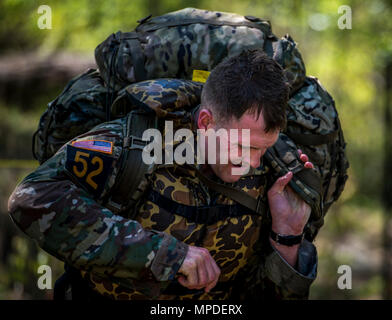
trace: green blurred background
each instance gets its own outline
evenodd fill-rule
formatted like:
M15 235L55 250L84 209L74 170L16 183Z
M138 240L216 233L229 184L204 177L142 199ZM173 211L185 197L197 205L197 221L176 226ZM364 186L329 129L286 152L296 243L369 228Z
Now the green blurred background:
M187 7L193 7L255 16L270 20L273 32L280 37L288 32L298 44L307 68L307 74L316 76L335 99L346 138L348 156L350 161L349 180L341 199L328 212L325 224L315 242L319 253L318 277L311 289L310 299L376 299L391 298L391 285L392 259L389 229L388 200L392 193L390 189L388 163L391 140L388 110L391 98L392 42L392 1L382 0L368 1L346 0L301 1L261 0L113 0L109 1L87 0L48 0L43 2L31 0L0 0L0 295L0 299L49 299L53 290L39 290L37 269L40 264L51 265L54 279L62 273L62 264L38 248L15 227L7 214L8 197L19 181L38 165L31 154L31 137L48 102L54 99L70 79L94 64L94 48L110 34L119 30L130 31L137 25L136 21L150 14L157 15ZM352 269L352 290L340 290L337 285L339 265L349 265ZM39 29L37 23L39 16L38 7L44 4L52 8L52 29ZM352 29L340 30L337 24L339 18L338 7L348 4L352 11Z

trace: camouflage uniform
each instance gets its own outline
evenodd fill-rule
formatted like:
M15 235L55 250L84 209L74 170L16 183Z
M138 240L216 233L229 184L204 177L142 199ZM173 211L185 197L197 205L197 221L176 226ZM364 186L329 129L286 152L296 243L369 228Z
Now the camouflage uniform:
M270 218L266 212L263 216L244 214L238 217L226 217L214 223L199 223L179 214L173 209L157 205L151 197L161 197L192 208L234 206L233 201L207 188L195 174L197 167L172 165L158 167L149 173L147 180L148 189L136 209L116 214L109 209L108 200L116 186L117 176L121 175L123 146L126 119L122 118L99 126L69 142L31 174L17 187L9 201L9 211L16 224L46 251L81 271L84 278L95 291L104 296L116 299L210 299L231 298L254 299L283 298L307 298L310 285L316 276L317 254L314 246L305 239L301 245L296 269L287 264L269 242ZM291 87L288 115L289 126L281 136L285 148L269 148L277 155L269 160L271 168L264 164L232 185L245 191L254 198L261 194L266 201L266 192L279 175L286 169L301 171L303 165L296 157L299 146L315 165L315 172L323 183L321 191L303 186L303 179L298 179L292 185L307 198L323 193L323 199L309 201L320 205L319 215L324 214L343 189L348 164L344 154L344 142L333 100L317 81L306 76L305 67L295 43L289 35L279 39L272 34L269 22L255 18L189 8L163 16L143 21L134 32L114 34L97 47L95 54L104 85L97 73L90 71L79 79L51 104L41 120L35 151L41 162L76 134L84 132L105 118L106 105L111 105L112 116L123 116L129 112L130 96L146 104L160 117L174 120L175 126L190 127L185 106L194 106L201 90L201 84L188 84L188 88L171 91L169 109L160 107L168 96L163 97L161 83L139 82L146 79L173 78L191 79L194 70L212 70L224 57L233 56L246 49L261 48L283 67ZM208 249L222 271L219 283L211 293L195 292L181 294L168 291L186 255L189 245L203 246ZM307 225L312 240L323 223L323 216ZM78 110L85 116L78 117Z
M211 224L203 224L192 221L165 208L157 206L151 199L151 195L170 199L179 204L197 207L227 205L234 205L232 200L211 190L195 176L195 166L161 165L148 175L149 190L135 211L117 215L105 207L105 201L114 185L120 167L126 117L114 121L102 124L64 145L56 154L23 180L10 197L9 211L15 223L43 249L59 259L80 270L84 278L94 290L105 296L116 299L224 299L232 297L249 298L307 298L309 287L316 276L317 254L314 245L304 239L302 243L296 268L292 268L269 243L268 232L271 223L268 215L245 214L238 217L227 217ZM205 294L201 291L182 294L168 293L166 288L172 283L186 255L189 244L207 248L222 271L218 286L226 283L226 289ZM273 182L268 173L270 169L263 165L249 173L232 185L255 197L261 193L266 201L266 192Z

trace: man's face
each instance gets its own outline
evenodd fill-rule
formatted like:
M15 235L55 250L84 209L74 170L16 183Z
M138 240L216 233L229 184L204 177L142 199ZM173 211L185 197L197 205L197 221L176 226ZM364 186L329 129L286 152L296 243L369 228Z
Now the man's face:
M261 158L269 147L273 146L277 140L279 135L279 130L267 132L264 131L265 127L264 119L262 114L257 118L256 114L250 113L246 113L239 119L233 118L218 124L213 120L213 115L209 113L212 118L205 122L205 126L200 125L200 117L206 116L203 112L207 112L208 117L208 110L204 109L199 112L199 128L217 130L224 129L228 132L227 139L218 137L216 141L216 147L211 150L208 147L208 139L206 139L206 158L207 160L210 152L215 152L216 160L216 164L209 164L214 173L222 180L230 183L238 181L242 175L248 171L239 168L255 168L259 167ZM228 161L224 164L224 156L221 147L227 145L228 155ZM230 135L230 129L236 129L238 133L237 137ZM249 129L249 140L244 134L242 129ZM249 152L244 152L244 148L248 148ZM243 172L242 174L238 174L238 171Z

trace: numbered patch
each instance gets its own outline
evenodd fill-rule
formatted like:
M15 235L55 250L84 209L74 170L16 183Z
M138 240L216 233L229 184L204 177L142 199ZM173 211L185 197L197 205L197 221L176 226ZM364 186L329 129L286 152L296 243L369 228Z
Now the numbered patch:
M76 147L71 145L67 145L67 158L65 167L68 172L77 179L80 184L96 197L100 196L104 190L105 184L112 170L112 164L114 160L113 158L108 156L103 153L83 148Z

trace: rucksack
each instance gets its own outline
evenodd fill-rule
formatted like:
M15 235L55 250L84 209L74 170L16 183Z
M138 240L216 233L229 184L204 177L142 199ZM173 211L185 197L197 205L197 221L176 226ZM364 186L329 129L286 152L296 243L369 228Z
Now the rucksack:
M291 94L299 89L305 80L305 65L293 39L288 35L279 39L272 33L270 22L251 16L243 16L235 14L188 8L153 18L148 17L141 20L134 32L119 32L111 35L96 48L95 56L99 71L92 69L73 79L56 99L48 104L48 108L41 118L38 129L33 138L33 156L42 163L54 154L59 147L74 137L88 131L99 123L111 119L110 107L116 96L118 91L130 84L149 79L166 78L191 79L200 80L200 77L194 77L195 72L201 73L201 77L206 77L205 72L211 70L226 57L234 56L246 49L261 48L284 68L285 74L291 86Z
M116 95L112 91L108 91L98 71L94 69L90 69L71 80L66 86L62 93L54 100L49 103L47 109L40 118L38 128L33 137L33 156L41 164L55 154L60 147L73 138L89 130L99 124L107 120L107 111L108 98L112 99Z
M111 35L96 48L95 55L97 65L106 84L115 90L119 90L129 84L149 79L168 78L192 79L195 71L210 71L225 58L237 55L245 49L263 49L269 56L274 58L284 69L293 94L300 87L305 79L305 65L293 39L288 34L280 39L272 33L269 21L250 16L243 16L236 14L203 10L192 8L187 8L157 17L151 18L151 15L139 21L140 23L133 32L118 32Z
M349 164L346 154L346 144L334 100L322 86L318 79L313 77L306 77L304 84L290 99L288 104L287 117L288 124L273 147L268 149L264 157L274 170L276 178L285 174L290 170L295 174L289 185L312 207L312 220L307 224L309 239L313 240L324 223L324 218L331 205L339 199L348 178L347 172ZM315 166L314 170L303 169L303 165L297 157L297 149L301 149Z
M256 18L189 8L158 17L143 19L134 32L113 34L96 48L96 59L100 71L89 71L73 80L58 98L51 103L42 117L35 137L34 152L41 163L53 154L64 143L109 118L127 117L133 119L127 129L129 135L135 137L131 123L138 123L138 134L153 123L144 114L151 114L151 98L155 93L151 81L139 82L145 79L179 78L175 80L162 79L157 81L169 81L171 85L181 87L181 81L191 87L195 72L208 72L225 57L240 53L244 49L261 48L281 64L292 87L287 113L288 125L278 141L265 155L264 159L275 171L270 173L277 177L283 175L290 169L295 173L290 185L312 208L312 218L308 226L308 239L312 240L316 235L331 204L339 198L347 179L348 162L345 153L345 143L334 101L316 78L306 77L302 58L290 36L279 39L272 34L269 22ZM116 190L116 199L110 209L120 212L136 203L139 185L135 180L134 187L124 186ZM130 165L121 168L123 177L143 177L143 168L134 164L141 162L140 148L135 148L127 158ZM199 102L202 83L193 82L195 90L187 98L186 110L177 110L177 116ZM305 170L297 154L297 148L301 148L315 165L315 170ZM163 119L171 113L163 112L157 114L155 109L154 114ZM90 117L88 122L78 119L86 119L86 113ZM256 203L250 203L251 207L257 207Z

